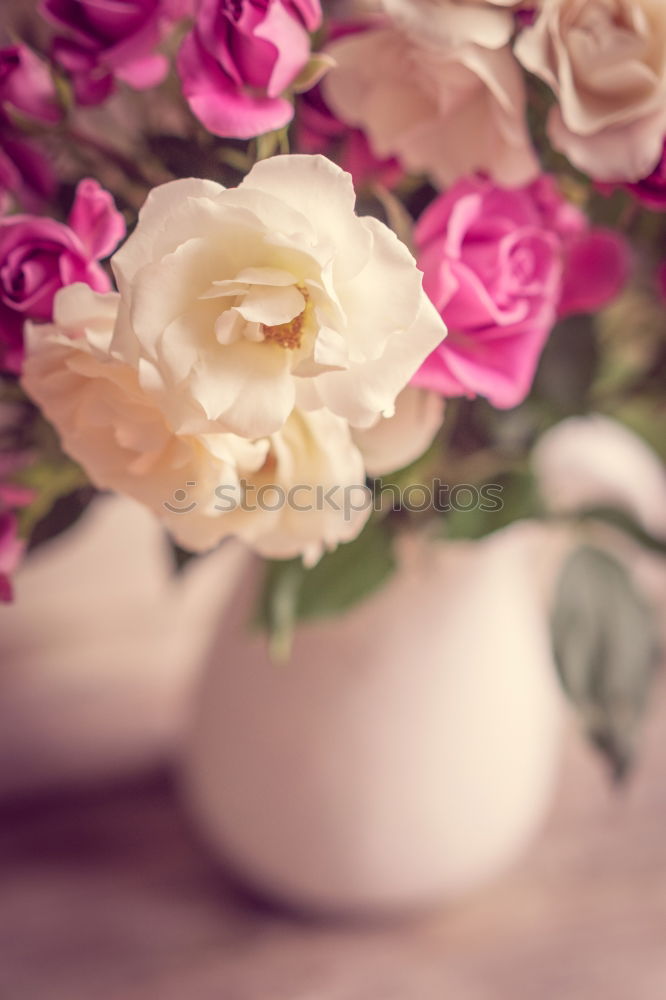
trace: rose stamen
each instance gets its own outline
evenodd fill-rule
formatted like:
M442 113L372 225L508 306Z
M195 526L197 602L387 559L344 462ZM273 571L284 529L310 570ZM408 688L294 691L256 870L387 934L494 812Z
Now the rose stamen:
M300 348L302 331L304 319L304 310L291 320L285 323L273 326L262 325L262 331L266 340L276 343L280 346L293 350Z
M306 302L304 310L287 322L273 326L262 324L262 331L265 339L289 350L298 350L302 344L302 334L309 302L307 290L299 285L298 287Z

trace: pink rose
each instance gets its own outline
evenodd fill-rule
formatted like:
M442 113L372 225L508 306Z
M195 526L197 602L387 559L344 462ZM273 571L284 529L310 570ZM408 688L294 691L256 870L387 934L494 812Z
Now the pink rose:
M37 210L54 195L57 185L55 172L46 155L35 142L27 139L7 121L0 116L0 212L5 211L14 199L24 208L30 211Z
M194 29L186 38L179 53L178 66L185 96L193 113L211 133L227 137L248 138L285 126L293 116L293 105L283 95L310 60L310 33L318 28L322 18L319 0L199 0Z
M602 227L591 227L589 220L583 211L562 197L552 176L543 174L531 187L531 193L539 209L543 225L556 234L560 241L563 265L562 285L558 305L558 316L562 317L576 313L596 312L613 300L625 285L630 273L631 255L628 242L620 232Z
M16 517L10 511L4 510L0 507L0 603L10 602L13 598L13 591L11 581L11 576L18 567L23 553L23 544L18 537Z
M62 117L51 75L45 64L29 49L22 44L0 48L0 211L6 210L13 196L26 208L35 208L55 191L56 183L55 174L46 157L35 142L26 138L10 119L11 111L49 125L56 122Z
M174 19L187 10L181 0L77 0L41 0L41 13L63 34L56 37L53 46L54 59L72 76L76 101L83 105L100 103L112 92L115 80L119 80L138 90L149 88L161 82L168 72L168 60L156 50L166 29Z
M563 244L564 258L564 272L558 312L560 317L576 313L592 313L606 305L614 299L626 284L631 268L631 256L628 243L621 234L613 230L596 227Z
M589 230L584 214L561 198L551 178L543 176L529 186L515 190L500 189L487 180L476 178L463 180L433 202L422 215L415 229L419 265L424 273L424 287L449 328L449 335L424 363L412 382L446 396L483 395L499 408L509 408L519 404L529 392L540 353L558 314L597 308L616 293L627 273L619 265L627 260L624 251L606 231ZM603 272L611 259L610 277Z
M296 121L296 144L299 151L307 153L322 153L332 159L351 175L357 190L373 182L379 182L389 189L395 186L403 176L403 171L395 158L380 158L375 155L364 132L348 127L335 117L325 101L320 86L317 85L302 96L298 103Z
M30 503L33 498L33 492L9 481L9 477L25 464L27 456L12 450L6 451L0 452L0 603L10 602L13 597L11 576L17 568L23 553L24 545L18 537L18 524L13 511ZM0 436L4 439L8 434L11 438L18 415L14 407L0 403Z
M0 481L0 603L7 603L13 600L13 592L11 577L18 567L24 552L24 543L18 536L18 522L15 514L15 510L26 505L32 501L34 492L11 483Z
M0 373L20 374L23 358L23 316L0 302Z
M0 103L4 108L8 106L26 116L45 123L56 123L61 118L61 111L57 101L54 84L47 66L25 45L14 45L0 48Z
M337 62L321 83L326 101L340 120L365 132L375 154L381 158L395 157L406 171L427 174L438 186L445 187L460 177L481 170L501 183L512 186L526 183L538 174L538 165L525 122L525 81L508 45L492 49L477 45L451 42L396 24L380 22L367 30L334 40L325 50Z
M541 213L530 188L508 191L479 178L460 181L450 191L436 199L422 215L415 230L419 265L424 273L424 288L449 327L449 336L427 359L412 382L447 396L484 395L496 406L507 409L520 403L530 389L538 358L555 320L562 279L562 264L558 236L544 227Z
M125 224L122 216L116 209L111 195L102 189L96 181L87 179L80 182L67 225L45 217L15 215L0 219L0 355L6 370L16 371L20 364L21 350L21 330L24 319L51 319L54 296L59 289L75 282L84 282L98 292L110 291L110 279L98 262L112 253L125 232Z

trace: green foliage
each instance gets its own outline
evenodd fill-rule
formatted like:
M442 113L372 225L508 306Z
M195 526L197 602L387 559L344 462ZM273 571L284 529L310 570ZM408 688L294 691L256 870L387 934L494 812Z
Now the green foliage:
M586 734L607 759L616 780L624 779L633 761L638 729L645 707L659 652L656 626L651 612L637 591L623 566L605 551L588 546L582 546L573 552L565 564L559 581L552 619L553 648L556 662L564 688L579 713Z
M21 536L30 540L30 547L33 548L55 536L73 524L88 503L94 492L89 486L87 478L79 466L66 459L57 461L45 459L26 467L17 478L20 483L34 492L34 498L31 504L19 511L19 528Z
M649 551L659 556L666 556L666 539L657 537L648 531L636 521L625 511L618 508L601 506L586 508L580 511L576 516L583 521L597 521L621 531L634 541Z
M294 627L299 622L315 620L341 613L371 594L388 581L395 568L395 563L390 535L385 524L373 516L357 539L339 547L326 555L312 568L307 568L300 559L268 562L256 623L268 633L273 657L279 660L287 659L290 651Z
M482 501L470 510L453 509L445 514L442 529L443 536L450 540L477 540L516 521L529 518L542 517L544 513L536 482L530 471L513 471L497 476L492 484L482 484L479 490L483 497L484 487L492 486L494 490L493 496L498 496L501 505L498 509ZM500 493L494 488L499 487Z

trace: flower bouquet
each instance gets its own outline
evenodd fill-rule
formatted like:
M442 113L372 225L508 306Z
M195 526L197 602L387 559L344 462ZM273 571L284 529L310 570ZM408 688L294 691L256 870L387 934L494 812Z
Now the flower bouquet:
M568 546L551 599L553 650L564 688L579 708L588 733L621 777L629 765L656 655L656 632L649 594L634 577L626 551L657 560L666 552L664 512L629 482L636 448L658 486L666 425L663 406L666 197L666 7L662 0L358 0L45 0L3 8L4 47L0 51L0 436L0 599L13 600L12 576L31 550L69 527L99 491L118 491L146 506L164 525L175 567L236 537L262 558L261 583L244 613L243 628L258 631L273 660L288 659L300 624L335 619L380 594L395 574L405 545L477 540L524 520L567 533ZM556 462L548 445L557 433L568 441ZM590 437L585 457L569 458ZM592 468L605 447L604 470Z

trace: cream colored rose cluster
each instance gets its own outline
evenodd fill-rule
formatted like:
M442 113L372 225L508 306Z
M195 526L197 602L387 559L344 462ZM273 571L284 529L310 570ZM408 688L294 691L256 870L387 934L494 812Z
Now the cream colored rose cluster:
M84 467L95 485L127 493L157 512L181 546L194 551L206 550L228 535L240 536L266 556L318 558L322 551L357 535L370 511L339 502L345 490L363 487L365 476L400 467L424 451L442 420L440 399L404 386L446 333L443 323L421 288L421 276L409 251L388 228L372 218L357 217L351 177L323 157L292 155L260 161L234 190L206 180L178 180L154 189L141 211L137 228L111 261L119 291L100 296L81 283L62 290L55 299L54 324L29 327L23 385L59 431L65 450ZM277 496L259 506L247 500L263 487Z
M636 181L649 175L660 159L666 131L666 2L662 0L542 0L541 12L534 24L523 32L516 43L516 53L524 67L544 80L552 89L557 99L548 121L549 137L554 147L566 154L575 166L600 181Z
M407 171L427 174L436 186L447 187L461 177L480 170L502 186L519 187L536 177L539 167L526 122L525 69L546 83L556 99L547 121L549 142L578 168L599 182L635 182L648 176L659 163L666 135L666 0L424 0L379 0L377 7L384 15L352 32L342 33L326 49L337 64L322 83L326 99L338 119L367 133L373 153L380 158L395 157Z

